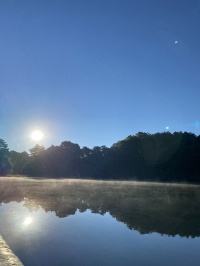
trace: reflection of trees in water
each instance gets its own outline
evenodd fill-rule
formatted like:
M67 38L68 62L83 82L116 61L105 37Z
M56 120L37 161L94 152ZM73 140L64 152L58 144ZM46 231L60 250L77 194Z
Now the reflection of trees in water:
M108 212L115 218L128 226L128 228L137 230L142 234L156 232L173 236L177 234L181 236L191 237L200 236L200 186L152 184L142 183L138 184L123 182L110 182L76 181L41 181L31 180L26 181L14 179L10 183L7 178L0 181L0 202L7 203L12 201L23 202L25 207L32 211L37 211L39 207L43 208L46 212L54 212L60 218L66 217L70 215L74 215L78 208L81 213L89 209L94 213L98 213L102 215Z
M40 206L36 201L31 199L25 198L24 197L24 202L23 206L27 208L28 210L32 212L32 211L36 211L34 212L38 211L38 210Z

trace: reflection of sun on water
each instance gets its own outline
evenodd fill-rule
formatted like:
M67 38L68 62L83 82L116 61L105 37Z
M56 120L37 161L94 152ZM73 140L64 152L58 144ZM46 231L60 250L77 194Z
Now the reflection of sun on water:
M24 221L23 224L26 226L30 225L32 222L32 218L31 217L27 217Z

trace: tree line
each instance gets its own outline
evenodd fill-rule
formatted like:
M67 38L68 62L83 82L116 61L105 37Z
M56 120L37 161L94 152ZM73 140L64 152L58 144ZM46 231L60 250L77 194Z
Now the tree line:
M24 152L9 151L7 143L0 138L0 175L13 174L18 174L33 177L49 177L58 178L62 177L71 178L115 179L122 180L143 180L152 181L185 182L200 182L200 137L192 133L182 132L175 132L173 133L167 132L151 134L142 132L139 132L135 135L131 135L124 139L117 142L109 148L105 146L96 146L91 149L87 147L81 147L77 144L68 141L64 141L58 146L53 145L47 148L41 145L36 145L30 149L30 153Z

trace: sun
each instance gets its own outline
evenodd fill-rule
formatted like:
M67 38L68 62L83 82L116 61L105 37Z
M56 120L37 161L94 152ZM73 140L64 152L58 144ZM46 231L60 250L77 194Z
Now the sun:
M42 131L38 130L36 130L32 132L31 137L33 140L38 141L42 139L43 139L44 135Z

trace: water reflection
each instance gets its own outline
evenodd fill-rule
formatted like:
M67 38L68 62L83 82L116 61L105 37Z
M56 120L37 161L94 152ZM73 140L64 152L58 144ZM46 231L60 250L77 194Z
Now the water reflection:
M136 230L142 234L148 234L154 232L171 236L178 235L182 237L195 237L200 236L200 186L175 185L153 184L144 183L142 184L137 183L119 182L112 182L72 181L68 182L60 181L59 182L46 180L46 181L29 180L25 182L23 179L18 180L0 179L0 202L3 203L15 202L22 203L24 207L31 212L36 212L41 208L47 212L53 212L57 217L62 218L75 214L78 209L81 214L89 209L93 213L97 213L101 215L108 213L118 221L122 222L130 229ZM25 226L31 225L32 218L27 216L24 222Z
M67 181L42 181L32 180L0 179L0 233L8 243L13 251L26 266L50 266L61 265L80 266L89 265L119 266L123 265L152 266L156 265L171 266L179 265L186 266L190 265L198 266L200 259L199 249L200 243L199 233L200 215L199 210L200 196L199 186L184 186L111 182Z
M29 226L32 222L33 221L31 217L27 217L27 219L26 217L23 223L25 226Z

